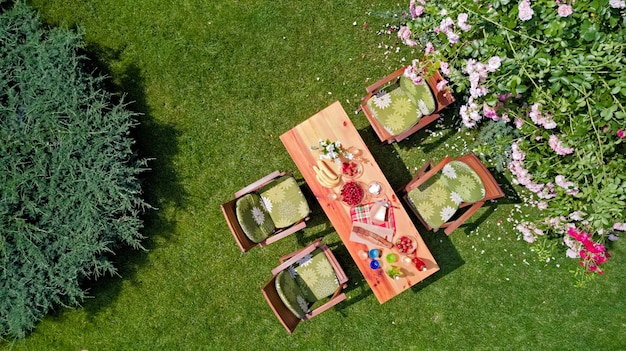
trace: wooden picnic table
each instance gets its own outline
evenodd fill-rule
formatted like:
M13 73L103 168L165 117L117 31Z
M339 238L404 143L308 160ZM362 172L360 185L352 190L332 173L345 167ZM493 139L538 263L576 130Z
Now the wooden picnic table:
M439 267L412 221L355 127L339 102L335 102L279 137L338 234L380 303L384 303L393 297L438 271ZM362 166L362 172L356 180L364 186L367 193L367 184L375 180L382 185L382 196L376 198L370 194L365 202L369 204L380 201L389 205L388 220L384 223L389 227L392 221L390 217L392 211L395 230L390 241L395 243L401 235L411 237L417 245L416 255L426 264L426 271L419 271L414 263L403 262L402 256L395 247L390 249L355 238L351 213L352 208L338 199L333 200L331 195L340 193L341 184L334 188L326 188L317 181L313 167L320 160L319 151L310 149L318 145L320 139L341 142L343 148L357 150L361 153L356 158ZM392 264L401 271L400 277L394 280L385 273L392 265L385 260L387 253L397 253L398 261ZM380 249L382 254L379 260L382 268L376 269L370 268L371 258L364 257L366 252L374 248Z

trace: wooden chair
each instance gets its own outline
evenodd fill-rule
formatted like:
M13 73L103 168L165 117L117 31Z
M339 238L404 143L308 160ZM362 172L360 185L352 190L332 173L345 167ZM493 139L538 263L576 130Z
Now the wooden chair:
M321 239L318 239L310 245L300 250L285 256L280 259L281 264L272 270L272 277L261 290L269 305L285 329L291 334L300 322L307 320L329 309L347 298L343 292L347 285L348 279L332 252L327 246L319 244ZM315 279L307 279L312 273Z
M424 113L418 112L418 101L414 101L421 99L413 94L406 94L407 88L411 88L412 81L402 75L407 67L405 66L366 88L368 94L364 97L359 109L363 111L373 129L381 141L389 143L397 142L404 139L438 119L440 115L440 111L455 101L451 92L447 90L437 90L437 84L444 79L438 70L428 79L427 84L428 89L422 89L420 92L425 100L430 101L429 105L433 105ZM373 105L388 98L391 103L389 106L380 106L386 109L393 109L394 99L392 97L401 96L403 101L407 98L412 107L416 113L407 117L406 121L401 123L395 131L389 126L383 125L377 116L381 114L382 110L378 112L376 107Z
M235 198L221 205L222 211L230 230L242 252L246 252L258 245L263 247L307 227L305 221L309 219L310 210L306 200L294 178L288 173L276 171L239 190L235 194ZM274 201L274 194L279 192L280 201Z
M400 191L400 195L426 228L430 230L437 230L442 227L448 236L462 224L488 201L500 198L505 195L493 176L475 154L471 153L454 159L447 156L438 164L433 166L432 160L424 165L414 178Z

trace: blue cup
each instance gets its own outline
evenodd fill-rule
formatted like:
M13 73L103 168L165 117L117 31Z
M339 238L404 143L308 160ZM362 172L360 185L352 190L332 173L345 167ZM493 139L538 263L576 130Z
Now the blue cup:
M370 268L375 270L380 268L380 264L378 260L372 260L370 263Z
M376 249L371 249L369 252L369 257L373 259L377 259L380 255L380 250Z

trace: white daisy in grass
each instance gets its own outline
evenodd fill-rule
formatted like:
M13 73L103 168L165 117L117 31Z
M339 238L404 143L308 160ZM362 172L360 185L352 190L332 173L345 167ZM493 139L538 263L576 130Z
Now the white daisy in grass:
M261 208L255 206L255 207L252 208L251 213L254 220L257 224L258 225L262 225L265 221L265 216Z
M271 199L267 197L261 197L261 199L262 203L266 210L266 211L270 212L272 211L273 205Z
M441 219L444 221L446 221L452 217L456 211L456 209L452 207L448 206L447 206L443 208L440 213Z
M302 310L306 312L310 311L309 310L308 303L302 296L298 295L296 298L297 302Z
M458 193L453 191L453 192L450 193L450 199L458 205L462 202L463 202L463 200L462 196Z
M383 90L380 91L380 92L375 95L372 99L375 106L381 109L384 109L390 106L392 102L390 94Z
M443 167L442 172L446 177L451 178L453 179L457 177L456 170L449 164L447 164Z
M420 111L422 115L428 115L430 111L429 110L429 109L424 101L425 100L420 99L417 103L419 111Z
M312 260L312 255L310 254L308 254L306 255L297 261L297 265L305 267L310 264Z

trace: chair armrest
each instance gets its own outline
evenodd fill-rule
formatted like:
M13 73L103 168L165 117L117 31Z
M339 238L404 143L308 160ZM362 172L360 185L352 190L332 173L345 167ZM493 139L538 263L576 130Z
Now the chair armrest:
M325 311L334 306L340 302L345 300L346 298L345 292L338 295L338 296L334 297L327 302L317 308L308 314L307 315L307 319L315 316Z
M348 278L340 264L338 262L336 258L328 246L324 246L323 245L322 250L326 256L330 263L333 269L338 281L340 285L344 285L348 280Z
M429 170L433 167L433 161L431 158L429 161L420 168L416 174L416 177L421 177Z
M257 190L270 181L276 178L285 174L285 172L284 172L275 171L270 174L264 177L245 187L235 193L235 198L238 198L244 195L253 191Z
M430 167L430 169L420 176L414 178L405 186L404 191L408 194L412 190L418 187L431 177L442 169L445 165L451 161L450 156L446 156L441 162L434 166ZM424 169L424 167L421 168Z
M366 91L370 94L367 96L370 96L379 89L386 84L402 75L403 74L405 69L406 69L406 66L405 66L392 73L371 85L366 88Z
M272 235L265 240L263 244L258 244L262 247L277 241L305 228L306 228L306 223L304 220L288 228L273 235Z
M296 252L278 266L271 271L273 275L275 275L295 263L302 258L308 254L312 253L316 249L317 249L320 243L321 238L315 241L310 245Z
M444 231L446 235L449 235L468 219L470 217L481 208L485 201L480 201L475 203L457 219L455 221L451 222L445 227Z

